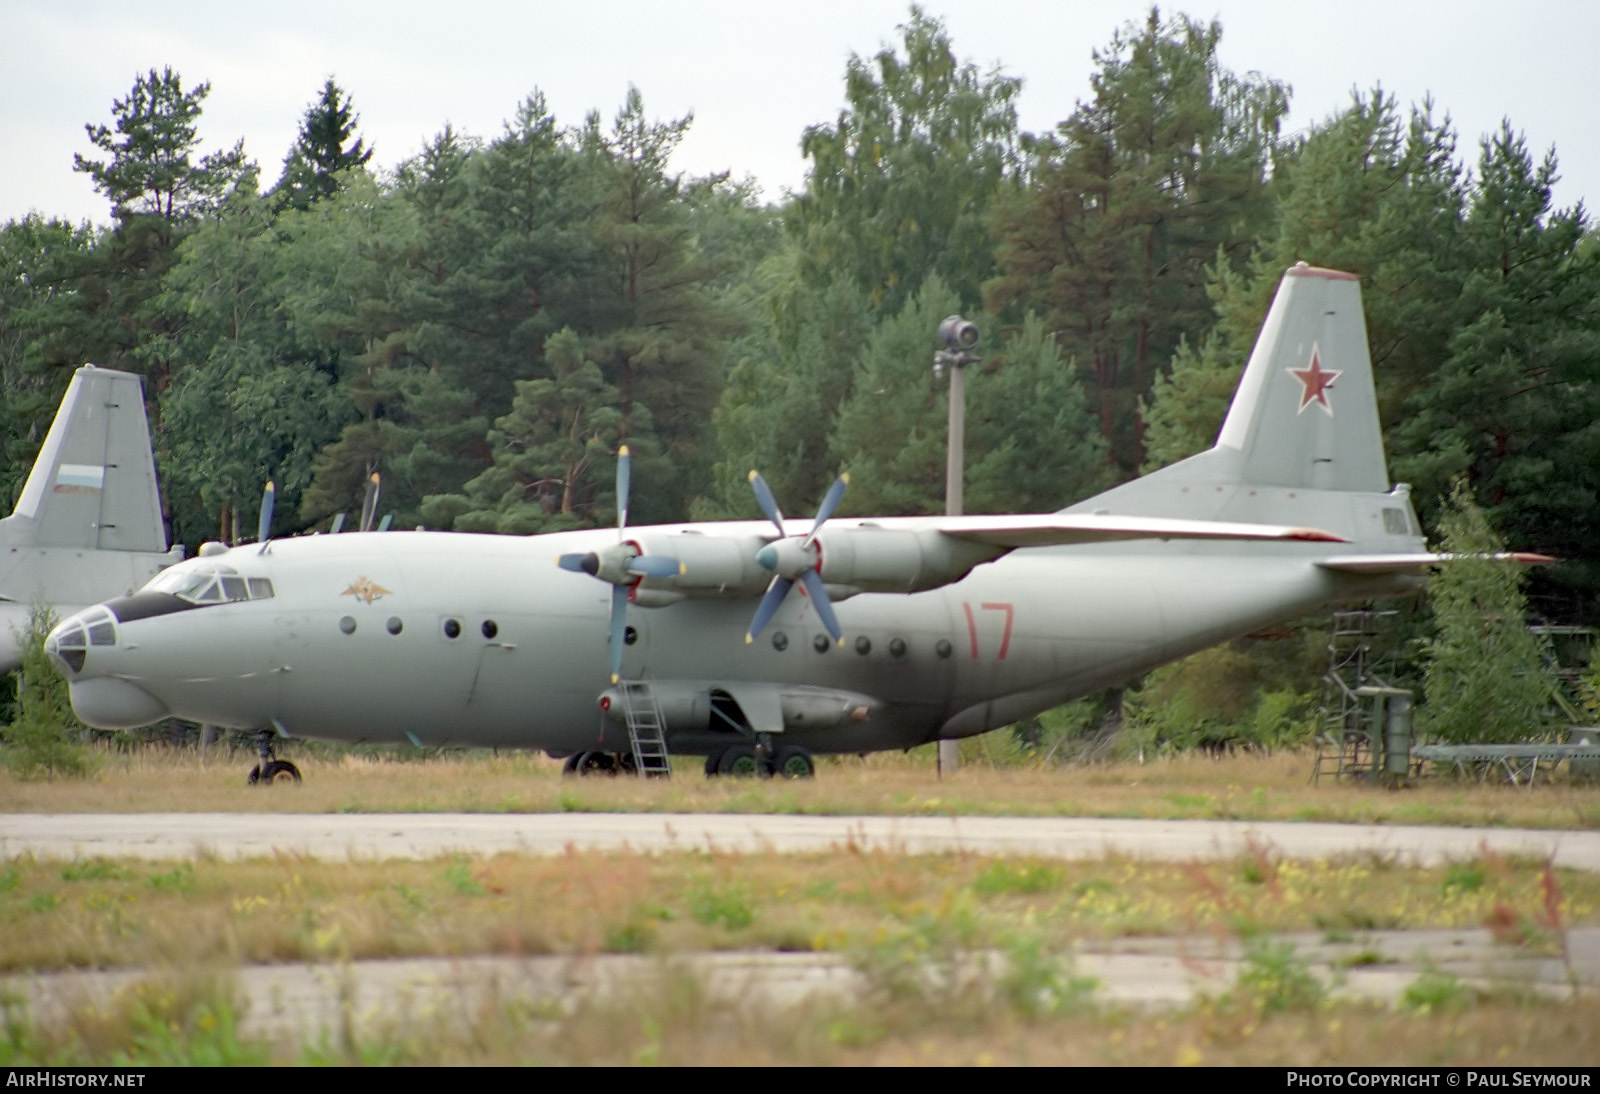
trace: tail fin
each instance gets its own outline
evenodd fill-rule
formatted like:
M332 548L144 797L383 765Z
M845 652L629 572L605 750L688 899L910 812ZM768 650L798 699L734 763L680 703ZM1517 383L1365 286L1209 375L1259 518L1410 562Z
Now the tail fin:
M39 547L157 553L168 551L140 380L133 374L86 365L75 373L12 515L0 523L4 545L12 548Z
M1354 274L1315 268L1301 263L1286 272L1264 324L1213 452L1235 452L1237 481L1253 484L1378 493L1389 490L1359 280Z
M1299 264L1285 272L1214 448L1075 505L1070 511L1314 525L1354 536L1366 522L1352 508L1355 495L1386 497L1385 535L1415 537L1417 526L1403 487L1390 490L1357 275Z

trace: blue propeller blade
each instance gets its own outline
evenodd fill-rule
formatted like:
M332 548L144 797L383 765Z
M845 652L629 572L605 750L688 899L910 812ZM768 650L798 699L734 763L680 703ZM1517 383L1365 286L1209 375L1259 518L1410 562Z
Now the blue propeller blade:
M368 479L364 496L363 507L358 531L367 532L372 531L380 493L380 475L374 471Z
M569 553L558 556L558 565L564 570L593 574L597 572L598 562L593 552Z
M758 471L752 470L747 477L762 513L777 526L780 534L784 534L783 523L784 518L770 489Z
M275 503L275 484L269 480L264 490L258 525L257 543L265 544L269 538Z
M835 512L847 489L849 482L848 474L841 474L830 487L819 508L812 529L805 542L805 546L809 547L824 524Z
M759 605L746 639L747 644L752 642L777 612L793 584L791 580L780 575L775 577Z
M610 679L614 685L619 679L625 641L626 619L626 611L630 589L625 586L613 586L611 599L610 622Z
M619 447L616 472L616 487L619 536L627 526L631 483L631 454L626 444Z
M812 599L818 615L827 631L836 642L842 641L842 629L837 619L819 574L814 570L807 570L800 576L806 591Z

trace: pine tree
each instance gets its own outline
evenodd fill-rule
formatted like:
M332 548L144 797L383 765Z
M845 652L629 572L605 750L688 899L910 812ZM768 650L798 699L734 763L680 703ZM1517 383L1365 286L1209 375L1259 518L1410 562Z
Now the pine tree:
M1554 688L1536 639L1528 627L1520 573L1515 564L1494 557L1504 546L1464 483L1458 480L1441 517L1442 549L1451 556L1428 587L1436 622L1436 635L1425 645L1426 673L1423 727L1428 734L1448 742L1512 742L1539 738L1548 730Z
M319 97L305 111L297 138L285 160L283 173L273 192L274 208L305 208L338 192L342 187L340 172L365 166L374 152L360 137L350 143L359 122L348 95L330 76L326 81Z

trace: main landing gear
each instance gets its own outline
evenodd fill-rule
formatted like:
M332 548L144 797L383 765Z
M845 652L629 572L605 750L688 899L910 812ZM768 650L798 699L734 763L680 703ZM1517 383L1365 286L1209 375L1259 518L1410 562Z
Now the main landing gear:
M810 778L815 774L814 760L808 750L794 745L777 745L766 739L760 739L754 744L739 743L706 758L705 772L708 777L722 776L739 777L777 777L793 779Z
M257 739L258 754L261 762L251 770L247 778L247 785L286 783L298 784L302 782L302 777L297 767L291 762L276 759L272 745L273 734L270 730L261 732Z
M777 777L793 779L810 778L816 773L814 759L808 750L794 745L753 744L741 742L711 754L706 758L705 771L706 777ZM598 751L585 751L568 756L563 767L563 776L572 777L633 775L638 773L632 755Z

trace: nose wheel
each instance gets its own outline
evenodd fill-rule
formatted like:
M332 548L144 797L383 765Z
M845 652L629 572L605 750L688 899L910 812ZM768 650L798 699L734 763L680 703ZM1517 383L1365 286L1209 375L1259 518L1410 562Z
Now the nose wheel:
M260 763L252 768L247 778L247 785L302 783L302 777L297 767L291 762L276 759L272 745L273 735L269 730L258 735L257 744Z

